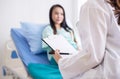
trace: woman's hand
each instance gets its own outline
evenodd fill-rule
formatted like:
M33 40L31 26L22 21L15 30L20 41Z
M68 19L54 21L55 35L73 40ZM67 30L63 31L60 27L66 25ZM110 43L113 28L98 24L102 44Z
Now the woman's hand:
M60 51L61 50L55 50L54 54L53 55L54 58L57 63L58 63L59 59L62 58L60 54L59 55Z

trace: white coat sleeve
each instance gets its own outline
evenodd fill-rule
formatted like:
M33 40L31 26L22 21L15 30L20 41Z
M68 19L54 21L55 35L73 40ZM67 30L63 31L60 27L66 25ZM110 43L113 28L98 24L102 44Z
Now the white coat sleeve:
M58 62L59 68L64 79L70 79L77 75L84 73L90 69L91 69L99 64L103 60L104 56L106 40L107 32L107 25L106 20L107 14L103 11L101 11L95 8L84 8L84 6L81 10L80 16L80 20L79 23L80 23L78 27L81 39L83 50L76 54L70 57L66 58L61 58Z

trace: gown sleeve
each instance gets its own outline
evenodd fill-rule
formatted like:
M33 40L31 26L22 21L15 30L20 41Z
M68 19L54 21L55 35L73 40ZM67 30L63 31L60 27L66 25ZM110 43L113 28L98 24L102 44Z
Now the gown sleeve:
M79 33L81 38L82 46L83 49L76 54L66 58L60 58L58 62L58 65L62 75L64 79L70 79L77 75L82 74L96 66L100 64L104 57L106 41L107 31L107 24L106 17L108 17L107 13L96 8L90 8L82 7L81 10L79 22L79 26L78 27Z
M53 31L50 25L46 26L47 27L43 30L42 37L43 38L45 38L51 35L53 35ZM48 52L51 50L49 46L43 42L42 43L42 48L48 50Z

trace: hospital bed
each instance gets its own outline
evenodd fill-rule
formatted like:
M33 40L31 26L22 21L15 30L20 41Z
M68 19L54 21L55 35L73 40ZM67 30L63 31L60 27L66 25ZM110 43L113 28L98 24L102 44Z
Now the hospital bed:
M46 64L50 64L47 58L47 55L45 51L42 52L44 53L36 54L32 54L32 52L31 52L27 41L24 37L23 34L23 30L20 28L12 28L10 32L11 33L11 37L12 39L8 41L7 40L6 47L3 60L4 60L3 67L2 66L3 71L3 75L6 76L11 76L11 79L32 79L32 77L30 77L30 75L27 69L28 64L31 63L39 63Z

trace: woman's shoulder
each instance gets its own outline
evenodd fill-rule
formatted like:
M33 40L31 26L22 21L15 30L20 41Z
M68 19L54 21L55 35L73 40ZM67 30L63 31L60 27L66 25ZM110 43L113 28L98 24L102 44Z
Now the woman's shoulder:
M107 5L109 5L106 0L88 0L83 6L82 4L81 10L83 10L83 7L85 11L89 10L87 11L91 12L97 11L98 13L102 12L103 13L108 14L108 9L111 8ZM91 9L92 11L90 11ZM93 11L93 10L94 10L95 11ZM94 14L95 14L95 13L94 12Z
M48 32L53 31L50 24L47 24L43 31L44 32Z
M51 25L49 24L47 24L44 30L52 30Z

